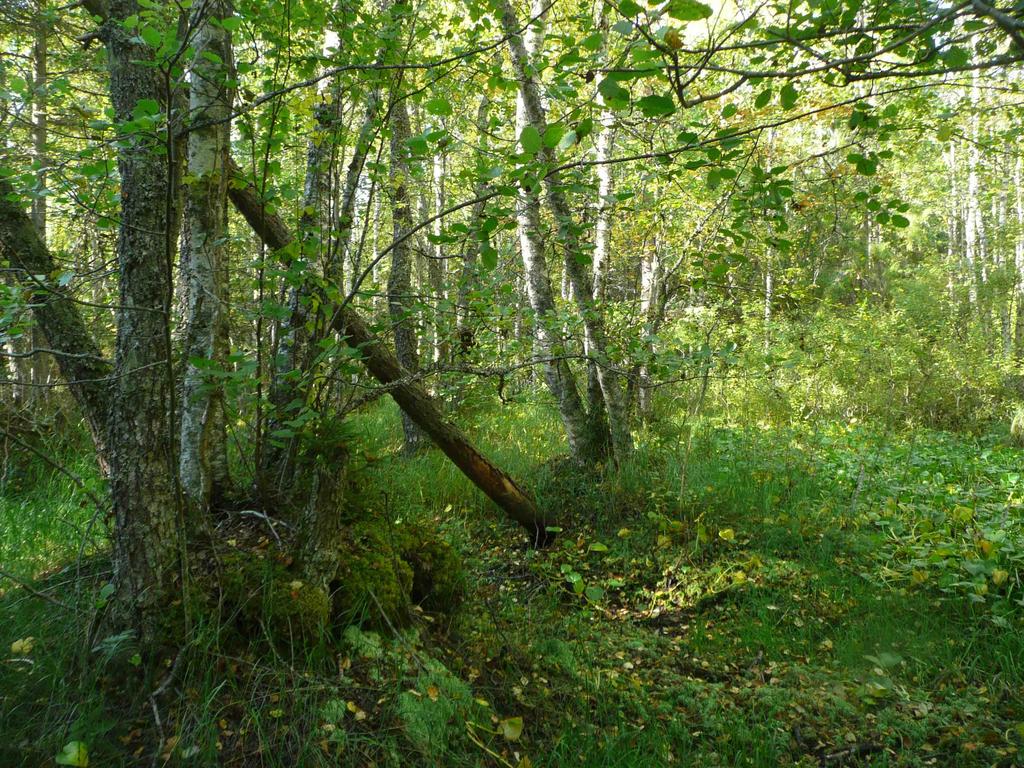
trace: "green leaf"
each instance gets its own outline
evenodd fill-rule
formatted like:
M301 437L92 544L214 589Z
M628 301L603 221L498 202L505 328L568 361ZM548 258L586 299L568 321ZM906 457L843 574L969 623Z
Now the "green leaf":
M140 36L145 43L152 48L157 49L161 46L163 39L162 33L152 27L146 26L141 29Z
M630 17L636 16L643 12L643 8L633 0L621 0L619 7L619 9L623 16Z
M607 105L613 109L622 109L628 106L629 102L629 92L616 81L611 78L607 77L598 84L598 90Z
M221 26L229 32L234 33L240 29L242 20L238 17L232 16L233 17L228 17L221 20Z
M79 768L87 768L89 764L89 760L87 746L84 742L78 741L72 741L64 745L60 753L56 755L55 760L56 764L67 766L75 766Z
M669 16L677 20L686 22L699 20L707 18L713 15L712 9L707 5L697 0L672 0L666 9Z
M603 36L600 32L596 32L583 39L580 43L581 46L591 51L596 51L601 47L603 40Z
M766 88L757 95L754 101L754 105L756 109L761 109L768 105L772 96L772 88Z
M796 88L792 83L788 83L780 90L780 103L784 110L792 109L796 104L799 97L799 93Z
M609 551L607 546L600 542L594 542L589 546L589 550L593 552L605 552Z
M549 125L545 131L543 138L544 146L550 149L556 147L560 142L565 132L564 126L558 125Z
M450 103L446 100L442 98L434 98L426 101L425 108L428 113L439 116L449 116L453 114L453 109Z
M542 148L542 139L540 134L536 128L532 126L525 126L520 135L520 144L525 152L531 154L536 154Z
M593 130L594 122L592 118L588 117L579 122L575 131L579 140L586 138Z
M154 116L160 113L160 105L155 99L140 99L135 105L132 111L135 119Z
M673 100L667 96L653 95L649 95L638 100L637 105L646 117L654 117L670 115L675 111L675 104Z
M498 253L496 249L488 243L481 246L480 251L481 263L484 268L491 271L497 267L498 259Z
M603 598L605 593L601 587L595 586L588 586L584 593L587 599L593 602L597 602Z
M723 108L720 115L724 118L729 118L735 115L738 111L738 107L734 103L730 103Z
M947 67L954 68L959 68L967 66L970 60L970 53L965 49L960 47L954 46L945 51L940 54L940 58Z
M874 176L877 170L877 161L858 155L851 161L855 166L858 173L867 176Z
M894 227L901 228L905 228L910 225L910 221L905 217L899 214L892 214L890 218L890 222Z

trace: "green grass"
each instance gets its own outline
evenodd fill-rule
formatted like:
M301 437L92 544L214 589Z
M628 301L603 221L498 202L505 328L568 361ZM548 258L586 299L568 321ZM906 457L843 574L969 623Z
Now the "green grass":
M626 466L583 476L557 462L563 439L550 412L519 405L469 419L481 447L536 494L566 531L550 550L531 552L520 535L436 451L403 459L394 407L381 405L351 423L363 460L364 503L391 517L433 524L463 552L471 577L467 601L454 617L423 617L399 637L350 631L330 645L297 654L258 641L238 651L215 617L201 625L177 663L173 694L157 701L162 735L147 696L164 678L130 669L131 642L105 652L84 641L105 577L101 559L88 560L82 581L60 569L78 558L78 530L94 512L64 480L35 467L32 482L5 489L0 506L0 546L5 569L69 606L66 611L6 583L0 612L0 765L46 765L69 739L86 741L97 765L136 765L157 753L180 765L648 766L652 765L769 766L791 765L982 766L1019 764L1024 732L1024 613L1019 470L1024 454L996 436L968 437L921 431L906 436L835 424L769 429L706 423L691 432L670 422L639 436L639 454ZM8 654L9 643L30 635L37 639L29 657ZM502 726L522 718L522 737L506 740Z

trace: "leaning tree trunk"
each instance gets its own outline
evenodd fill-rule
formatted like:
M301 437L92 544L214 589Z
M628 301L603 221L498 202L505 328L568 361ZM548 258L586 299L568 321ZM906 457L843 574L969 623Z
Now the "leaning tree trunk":
M596 360L598 380L604 398L614 455L619 460L626 458L632 450L632 440L629 428L623 377L613 369L607 355L608 349L603 314L593 299L593 284L580 258L582 251L576 224L557 173L549 172L543 177L548 203L565 251L565 268L572 286L572 293L583 321L588 352ZM509 0L501 0L501 24L507 38L515 75L519 83L519 101L525 125L533 127L542 137L547 127L544 107L525 44L519 30L519 23ZM540 156L548 167L555 166L555 158L550 148L542 146Z
M171 374L169 320L172 235L168 230L171 195L164 147L142 132L126 132L119 140L118 164L120 178L121 216L117 247L119 286L114 380L110 401L108 450L110 458L111 492L115 521L113 562L115 578L145 640L151 640L160 616L167 610L172 595L179 593L179 505L174 480L177 471L172 433L174 387ZM118 123L130 122L139 103L159 104L164 96L159 70L153 66L151 49L137 38L125 22L141 10L136 0L110 0L109 17L102 30L108 53L111 101Z
M42 331L52 349L59 370L88 425L100 466L104 473L109 472L109 457L107 446L111 364L103 356L79 311L78 305L54 280L58 272L53 259L33 222L22 206L16 203L14 189L6 179L0 179L0 257L11 265L15 277L26 291L31 291L30 301L35 321Z
M228 351L227 300L227 185L229 177L230 119L232 104L232 48L229 30L209 20L226 18L232 12L227 0L213 0L199 6L192 20L194 56L190 73L187 175L191 178L187 188L184 221L187 249L182 255L188 304L185 337L185 367L182 391L179 467L183 495L191 513L203 513L222 497L228 486L228 472L224 393L219 371L226 363Z
M550 522L515 481L478 451L463 432L445 417L438 404L402 365L381 340L370 332L366 324L354 309L343 305L334 312L333 327L352 348L360 351L364 365L379 382L388 387L389 393L406 414L427 434L459 469L512 519L526 529L535 544L542 545L551 541L554 535L547 529ZM292 233L278 215L265 211L256 190L250 185L234 184L229 187L229 196L235 206L266 245L276 252L285 248L292 242ZM332 530L328 522L324 524L323 530Z

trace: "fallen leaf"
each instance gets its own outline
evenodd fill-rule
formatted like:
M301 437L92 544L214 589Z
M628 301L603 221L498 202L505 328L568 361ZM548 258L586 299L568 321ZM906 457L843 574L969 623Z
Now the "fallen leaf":
M509 741L515 741L519 739L522 733L524 725L522 717L514 717L504 719L500 721L500 729L504 738Z
M59 765L70 766L75 766L79 768L87 768L89 761L87 745L83 742L79 741L71 741L65 745L55 758L55 763Z

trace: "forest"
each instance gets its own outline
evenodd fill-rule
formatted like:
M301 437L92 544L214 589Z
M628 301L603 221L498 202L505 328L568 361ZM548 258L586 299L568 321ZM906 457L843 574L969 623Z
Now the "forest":
M831 766L1010 768L1024 763L1024 1L998 0L0 0L0 766L474 767Z

